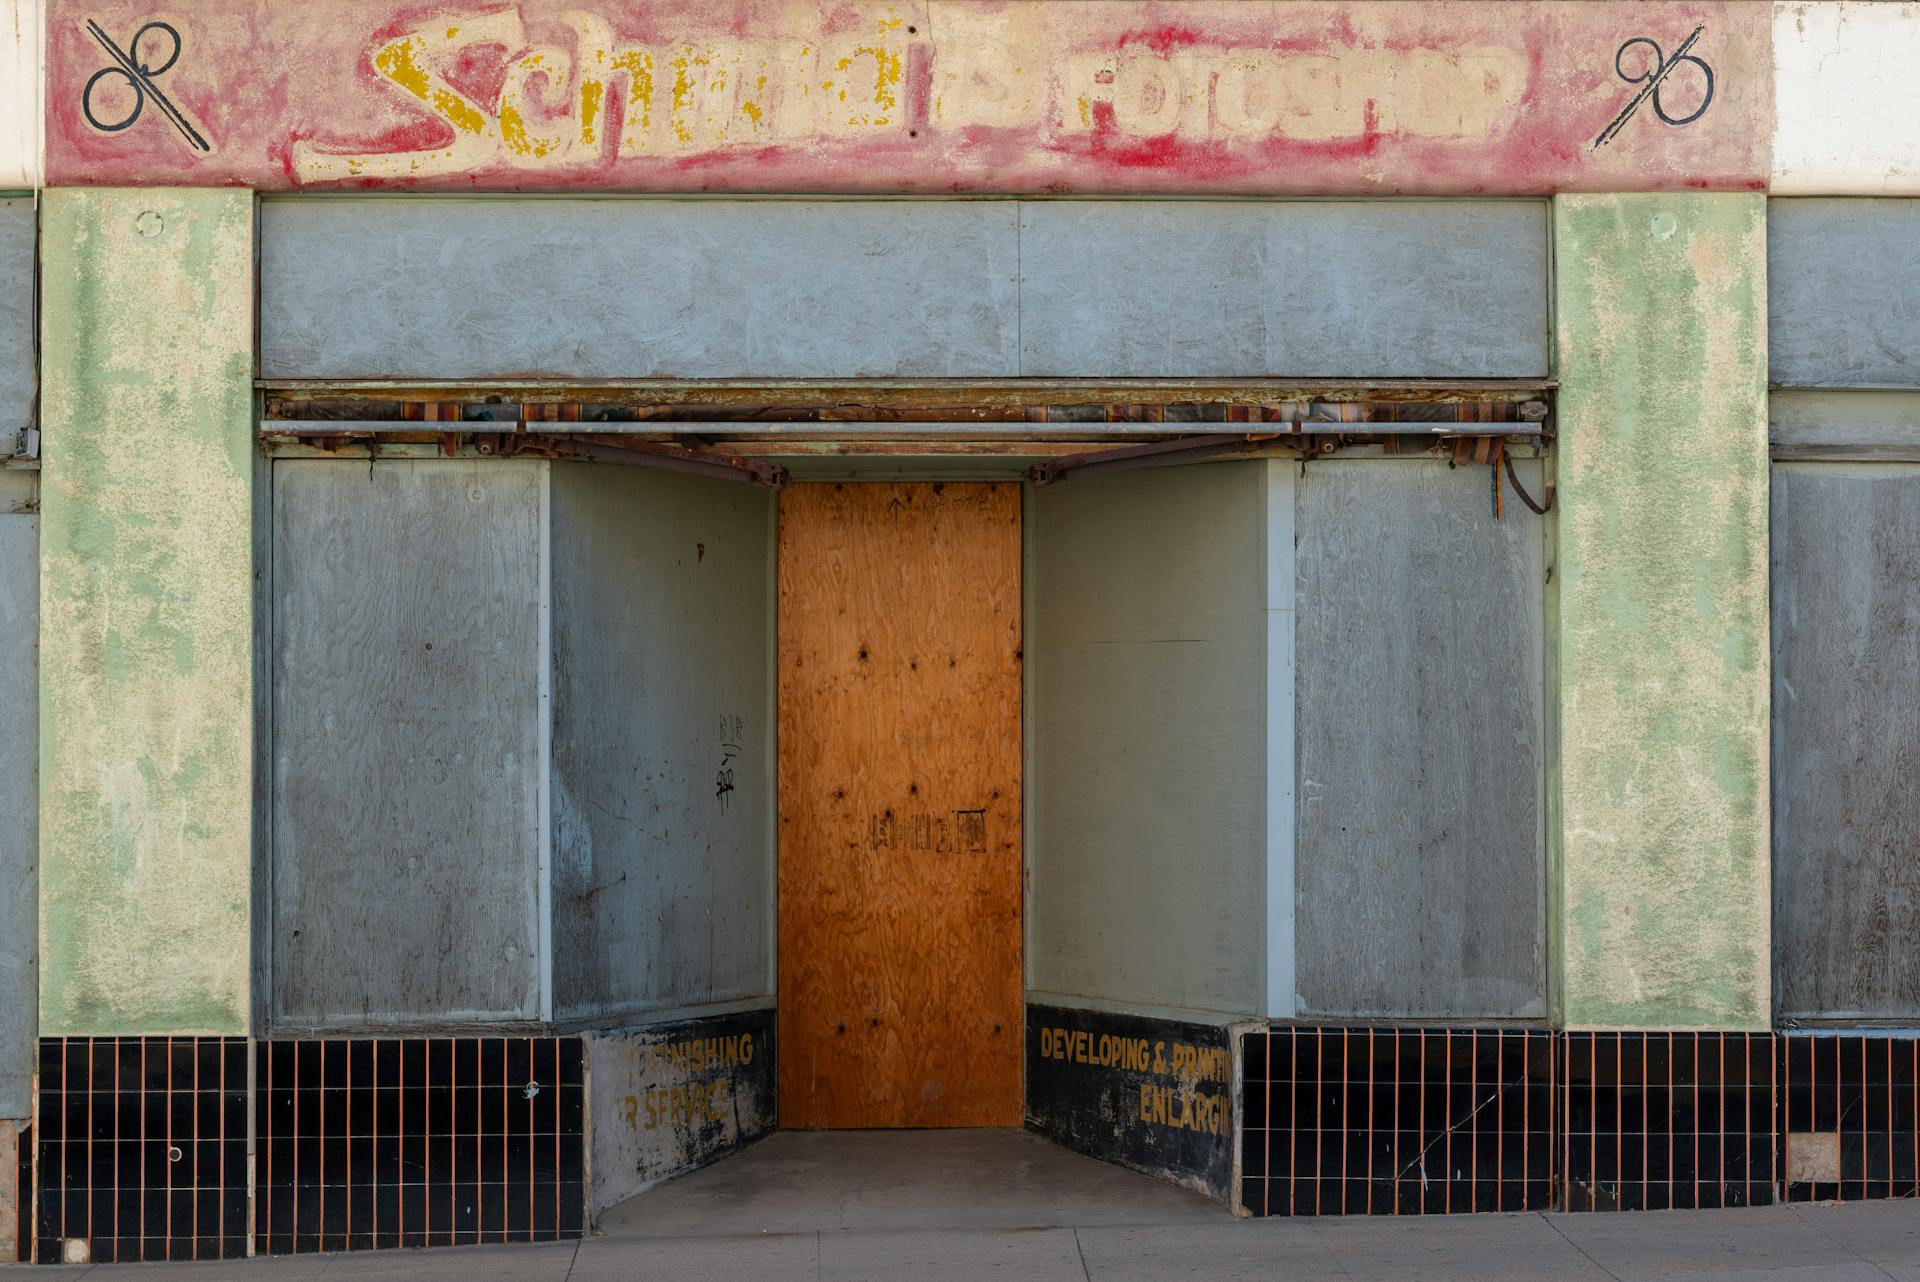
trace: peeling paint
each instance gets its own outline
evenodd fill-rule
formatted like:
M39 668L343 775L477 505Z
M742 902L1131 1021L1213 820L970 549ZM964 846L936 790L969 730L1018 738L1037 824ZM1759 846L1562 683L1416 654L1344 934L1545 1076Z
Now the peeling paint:
M1234 1156L1232 1125L1236 1051L1227 1027L1070 1007L1027 1004L1025 1022L1026 1126L1076 1151L1140 1171L1224 1202L1229 1200Z
M1440 193L1764 187L1773 119L1769 8L1746 0L1680 0L1658 6L1603 0L1547 4L1196 0L1176 6L1130 1L1075 5L957 0L768 1L527 0L501 5L215 0L178 19L185 48L165 87L213 141L210 153L187 147L159 116L116 131L98 129L81 108L82 89L101 57L86 20L124 38L149 16L139 0L49 0L48 166L56 184L180 182L274 189L333 184L512 189L871 191L1229 191L1248 194ZM1698 28L1690 57L1661 83L1674 119L1644 109L1597 148L1592 144L1639 91L1615 62L1623 42L1643 37L1674 51Z
M771 1132L775 1126L776 1055L774 1010L765 1008L649 1026L634 1031L589 1036L592 1133L592 1204L595 1214L663 1180L686 1173Z
M1846 0L1793 0L1773 5L1776 121L1773 151L1773 190L1780 194L1920 195L1920 5Z
M42 8L41 0L0 0L0 189L37 187L40 169L40 109L43 92L40 24Z
M1562 196L1555 208L1559 364L1559 590L1561 923L1565 1017L1569 1027L1768 1027L1770 922L1766 344L1764 199L1756 195Z
M43 209L43 458L41 558L41 1028L43 1035L247 1032L252 761L251 441L252 297L251 196L244 192L61 190L47 192Z

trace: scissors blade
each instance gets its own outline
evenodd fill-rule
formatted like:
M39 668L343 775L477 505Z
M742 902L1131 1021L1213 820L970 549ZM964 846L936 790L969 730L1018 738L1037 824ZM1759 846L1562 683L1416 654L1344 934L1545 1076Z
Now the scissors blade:
M1661 82L1679 63L1704 32L1704 23L1695 28L1669 58L1660 63L1648 77L1641 89L1592 144L1595 150L1611 141L1620 131L1635 112L1659 87Z
M211 152L210 143L192 126L152 79L134 60L132 51L123 52L94 20L89 19L86 24L89 31L125 73L131 77L137 95L151 95L157 107L181 133L193 147L203 152ZM144 102L137 103L129 124L138 118Z

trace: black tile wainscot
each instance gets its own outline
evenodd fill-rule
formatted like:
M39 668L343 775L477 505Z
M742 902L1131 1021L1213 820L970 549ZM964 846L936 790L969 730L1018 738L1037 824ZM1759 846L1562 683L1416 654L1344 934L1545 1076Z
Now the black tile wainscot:
M1252 1215L1419 1214L1546 1209L1553 1204L1556 1038L1544 1029L1280 1026L1242 1036L1241 1204Z
M1026 1012L1026 1126L1073 1150L1168 1180L1225 1201L1230 1193L1232 1152L1232 1063L1227 1028L1072 1008L1030 1004Z
M248 1044L244 1039L183 1037L51 1038L41 1040L36 1143L38 1170L33 1257L42 1264L81 1259L101 1263L245 1257L249 1231L248 1128Z
M1776 1038L1780 1063L1782 1178L1787 1201L1920 1197L1920 1034L1913 1030L1785 1034Z
M272 1041L259 1043L257 1112L258 1252L272 1254L555 1240L582 1236L584 1225L585 1095L582 1040L576 1037L472 1038Z
M1775 1202L1775 1038L1770 1034L1707 1032L1573 1032L1564 1034L1562 1111L1565 1122L1564 1206L1570 1210L1657 1210L1759 1205Z

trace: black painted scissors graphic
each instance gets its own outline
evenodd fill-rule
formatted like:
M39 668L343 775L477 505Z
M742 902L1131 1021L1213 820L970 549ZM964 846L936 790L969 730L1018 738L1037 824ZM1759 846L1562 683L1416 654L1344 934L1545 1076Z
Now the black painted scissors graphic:
M96 21L87 20L88 31L106 51L115 64L98 70L86 83L82 96L83 115L93 128L110 134L130 128L141 116L149 97L193 148L210 153L211 146L177 106L159 88L155 81L177 62L182 51L182 39L177 29L168 23L156 21L141 26L125 50L118 47ZM133 93L132 107L122 119L105 122L94 112L93 97L102 79L115 76L126 83ZM156 65L140 53L140 45L150 32L171 40L171 51Z
M1684 126L1699 118L1711 103L1714 92L1714 74L1709 64L1689 52L1705 30L1702 24L1696 27L1676 49L1671 59L1664 58L1659 45L1649 37L1635 37L1624 42L1616 52L1615 65L1619 78L1630 83L1638 83L1643 86L1592 144L1596 150L1613 139L1640 106L1650 98L1654 112L1661 121L1670 126ZM1690 114L1675 118L1666 112L1660 96L1666 76L1683 62L1695 66L1705 76L1705 91L1699 104ZM1629 75L1623 61L1627 51L1637 45L1645 45L1650 51L1650 58L1644 73L1638 76Z

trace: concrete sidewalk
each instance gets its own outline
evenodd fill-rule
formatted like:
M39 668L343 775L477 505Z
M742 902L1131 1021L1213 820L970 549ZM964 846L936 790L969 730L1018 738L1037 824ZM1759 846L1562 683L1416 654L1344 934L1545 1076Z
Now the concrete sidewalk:
M219 1279L410 1278L468 1282L615 1282L820 1279L931 1282L988 1277L1066 1282L1157 1282L1179 1278L1278 1282L1381 1279L1542 1280L1845 1282L1920 1280L1920 1203L1889 1202L1647 1214L1513 1215L1237 1221L1206 1199L1070 1153L1022 1132L785 1132L723 1162L634 1198L602 1217L601 1233L581 1243L271 1259L216 1264L22 1269L21 1278Z

